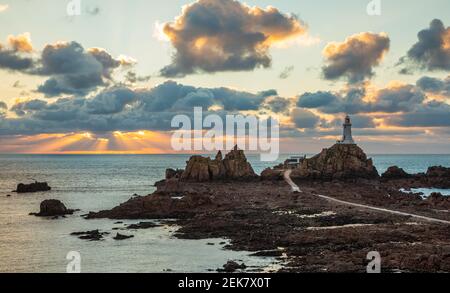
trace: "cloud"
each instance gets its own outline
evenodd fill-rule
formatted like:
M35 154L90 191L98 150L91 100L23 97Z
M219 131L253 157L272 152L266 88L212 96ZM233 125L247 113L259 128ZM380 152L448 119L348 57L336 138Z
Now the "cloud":
M78 42L59 42L61 43L47 45L42 52L40 62L40 66L33 73L51 77L45 83L38 87L38 91L44 94L48 97L55 97L63 94L84 95L100 86L105 86L111 78L112 72L117 68L123 65L129 66L128 62L113 58L106 50L99 48L93 48L86 50Z
M8 43L12 48L14 51L18 52L22 52L29 53L33 51L33 46L31 40L30 34L29 33L25 33L23 34L15 36L13 35L8 36Z
M391 125L403 127L450 127L450 105L440 102L433 101L425 104L418 107L413 111L409 113L405 113L397 116L389 117L386 122Z
M289 78L293 71L294 71L295 67L293 66L289 66L287 67L280 73L279 78L281 79L285 79Z
M3 69L15 71L22 71L30 69L34 66L34 60L29 56L26 55L32 52L33 48L29 34L27 33L20 35L16 36L10 35L7 40L7 46L0 44L0 69Z
M166 23L163 28L163 32L169 39L176 51L173 57L172 63L161 70L161 75L167 77L180 77L190 74L202 72L241 71L249 71L259 67L268 68L271 64L271 58L268 51L272 45L301 35L306 33L306 26L295 16L284 14L274 7L268 7L264 9L257 7L251 7L234 0L199 0L184 7L181 15L172 23Z
M341 93L324 92L308 93L301 95L298 99L297 106L312 109L317 109L324 113L330 114L345 113L351 114L384 112L386 113L407 112L413 110L415 106L420 105L426 98L425 94L414 85L395 84L383 89L377 89L369 101L364 100L368 95L365 87L348 88L345 92Z
M182 114L192 115L193 107L203 107L204 111L217 114L222 116L228 113L236 113L243 111L261 109L267 99L274 98L266 95L274 90L256 94L224 88L200 88L179 84L173 81L169 81L152 88L131 89L125 86L117 86L106 89L92 97L82 97L60 98L53 102L38 100L31 100L18 102L10 109L19 117L4 119L0 127L0 135L36 134L41 133L63 133L84 131L95 132L154 130L166 131L171 129L171 120L175 115ZM208 110L212 106L218 106L216 111Z
M359 83L375 75L373 68L379 65L383 58L390 48L390 38L384 33L376 34L367 32L354 35L348 38L343 43L329 43L324 49L323 54L326 60L326 64L322 69L324 77L329 80L334 80L342 78L346 78L351 83Z
M34 113L34 112L42 110L46 107L48 103L45 101L34 99L35 100L30 100L26 101L18 102L12 106L10 110L16 114L18 116L24 116L30 113Z
M441 79L429 77L425 76L426 77L423 77L417 81L417 86L423 90L423 91L435 94L439 94L445 96L450 97L450 75L446 78L441 80Z
M418 42L412 46L405 57L401 58L399 65L408 65L400 71L402 73L409 73L415 68L432 71L441 70L450 70L450 27L445 27L442 21L438 19L434 19L431 23L429 28L423 30L418 33Z
M297 108L296 108L291 111L291 119L297 128L305 129L309 129L314 128L317 126L320 121L320 118L310 111L305 109Z
M283 113L288 111L291 103L288 99L276 96L276 97L271 98L266 100L266 107L270 110L275 113Z
M148 82L151 78L151 76L150 75L146 76L138 76L136 72L132 71L128 71L125 76L125 81L129 83L134 84L138 82Z

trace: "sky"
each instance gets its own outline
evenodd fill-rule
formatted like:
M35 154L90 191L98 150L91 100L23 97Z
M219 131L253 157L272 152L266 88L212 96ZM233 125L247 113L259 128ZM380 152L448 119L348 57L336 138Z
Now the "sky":
M380 15L369 15L367 11L369 0L325 1L288 0L266 1L201 0L197 1L167 0L163 2L152 0L80 0L80 14L67 13L67 5L77 1L45 0L0 0L0 153L174 153L170 146L171 120L176 114L189 114L196 106L217 115L237 114L278 117L281 124L281 151L289 153L315 153L332 144L341 136L343 119L347 113L352 116L355 140L369 153L450 153L450 2L446 0L422 1L416 0L381 1Z

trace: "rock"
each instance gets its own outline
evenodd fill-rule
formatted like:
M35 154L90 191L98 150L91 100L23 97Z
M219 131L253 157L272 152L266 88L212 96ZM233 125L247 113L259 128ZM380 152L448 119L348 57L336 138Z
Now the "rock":
M181 176L181 181L200 182L204 182L216 180L237 179L241 180L251 178L256 178L257 176L247 159L243 151L236 148L225 156L225 159L222 159L222 154L220 150L214 160L208 157L194 156L187 162L187 166Z
M166 180L174 178L180 178L184 170L180 170L168 169L166 170L166 174L165 176Z
M187 218L193 216L196 212L212 206L212 202L209 196L195 193L186 195L181 199L174 199L164 194L154 194L150 196L138 198L134 198L121 205L116 207L111 210L101 211L97 213L91 213L87 215L86 219L92 219L105 218L121 220L122 219L174 219Z
M392 166L391 168L390 166L386 172L382 174L382 179L403 179L412 177L413 176L409 174L401 168L400 168L396 166Z
M450 168L448 168L440 166L435 166L429 168L426 174L427 177L431 177L450 178Z
M329 149L325 149L319 154L309 159L305 159L298 168L294 169L291 176L292 178L305 179L335 180L360 178L371 179L375 179L379 178L379 174L373 164L372 160L367 158L367 157L363 150L356 145L351 145L337 144Z
M79 239L93 241L98 241L102 240L104 235L108 235L110 233L103 232L103 233L98 230L91 230L93 231L79 232L75 232L70 234L73 236L78 236Z
M269 168L266 168L261 174L261 179L266 180L272 180L274 181L279 180L283 180L283 171Z
M147 229L151 228L160 227L161 225L156 224L152 222L141 222L137 224L132 224L126 227L128 229L136 230L139 229Z
M433 193L425 200L433 206L436 207L442 208L446 208L446 209L450 208L450 197L442 195L441 193L435 193L437 192Z
M24 184L22 183L18 184L17 188L15 192L20 193L28 193L41 192L50 191L51 189L47 182L36 182L34 183L28 184Z
M134 237L134 235L123 235L119 233L117 233L117 235L112 239L116 240L121 241L119 240L124 240L129 239Z
M40 205L40 211L39 213L31 214L40 217L51 217L69 215L73 214L76 210L71 210L66 208L66 207L61 201L52 199L50 200L44 200Z
M236 271L237 270L243 270L247 268L247 267L244 263L242 264L241 265L236 262L232 261L228 261L224 266L223 264L223 269L219 269L216 271L220 272L224 272L231 273Z

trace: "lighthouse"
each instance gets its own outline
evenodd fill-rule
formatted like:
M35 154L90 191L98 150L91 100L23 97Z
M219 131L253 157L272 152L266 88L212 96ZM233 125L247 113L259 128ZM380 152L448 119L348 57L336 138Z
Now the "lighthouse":
M338 144L353 145L355 144L355 141L353 140L352 133L352 125L350 117L347 115L345 119L345 123L343 125L343 136L342 140L338 141Z

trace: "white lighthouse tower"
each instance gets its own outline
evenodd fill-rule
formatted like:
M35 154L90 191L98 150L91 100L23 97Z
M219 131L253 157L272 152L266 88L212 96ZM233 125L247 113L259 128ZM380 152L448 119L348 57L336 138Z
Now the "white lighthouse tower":
M356 144L352 136L352 125L350 117L347 115L345 119L345 123L343 125L343 139L339 141L338 140L338 144L352 145Z

